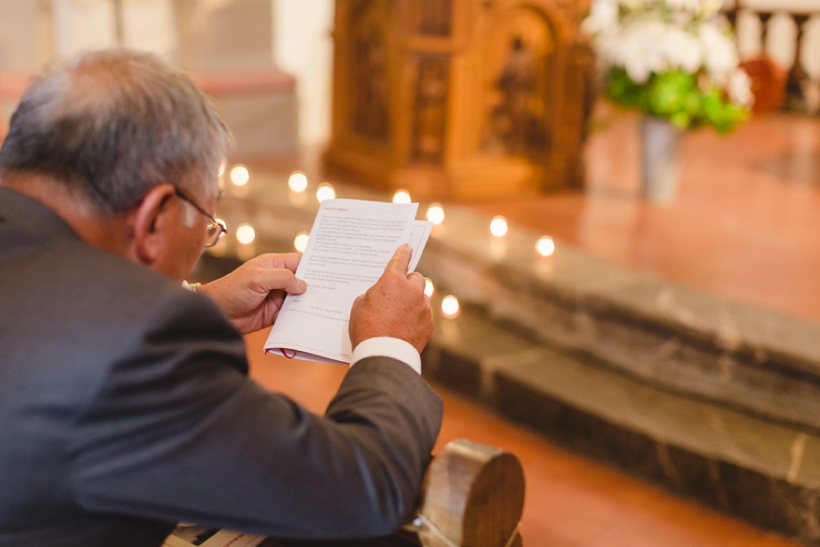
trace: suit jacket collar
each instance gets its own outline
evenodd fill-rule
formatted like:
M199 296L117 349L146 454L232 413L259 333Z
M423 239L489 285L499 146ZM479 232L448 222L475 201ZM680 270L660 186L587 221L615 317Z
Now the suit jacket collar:
M60 217L52 210L36 200L25 195L7 188L0 187L0 226L5 225L20 229L38 236L53 237L66 237L79 240L79 235Z

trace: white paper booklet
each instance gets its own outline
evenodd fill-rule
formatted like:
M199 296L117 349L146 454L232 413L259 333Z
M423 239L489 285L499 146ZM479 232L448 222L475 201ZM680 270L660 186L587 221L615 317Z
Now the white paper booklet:
M414 221L418 204L399 204L358 200L337 199L323 201L310 232L309 241L296 272L297 277L307 282L308 288L304 294L287 297L265 344L265 351L292 358L333 363L350 363L352 351L348 331L350 312L354 300L369 289L381 277L389 260L402 244L410 243L414 250L409 271L414 271L431 231L432 223L424 221Z

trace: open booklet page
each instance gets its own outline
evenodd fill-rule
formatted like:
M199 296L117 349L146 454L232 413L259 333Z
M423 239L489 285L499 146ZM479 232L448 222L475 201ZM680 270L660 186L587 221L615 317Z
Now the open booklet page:
M415 249L409 271L414 270L431 230L432 223L414 220L418 204L400 204L354 200L337 199L324 201L320 207L296 275L307 282L308 288L305 294L287 297L265 344L265 351L290 357L325 362L350 363L352 351L348 331L348 324L353 301L379 280L392 256L402 244L409 243Z

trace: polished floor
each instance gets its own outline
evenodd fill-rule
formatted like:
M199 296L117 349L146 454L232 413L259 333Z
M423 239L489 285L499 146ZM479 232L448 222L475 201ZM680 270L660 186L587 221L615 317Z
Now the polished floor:
M535 432L508 422L481 406L454 394L439 386L434 386L445 401L444 423L437 447L457 438L466 438L510 451L521 459L526 476L527 490L521 529L524 547L798 547L795 543L768 534L736 520L669 494L660 489L565 451L551 444ZM264 355L262 348L267 332L260 332L247 338L251 375L267 388L284 393L314 412L323 412L346 372L345 366L311 363Z
M600 257L642 270L677 283L820 322L820 118L780 115L760 116L726 137L707 130L689 132L684 138L678 199L666 206L650 205L639 199L640 184L637 116L602 109L596 114L607 126L590 138L587 148L588 192L561 192L534 198L513 198L473 204L478 209L492 215L504 215L512 225L525 226L555 237Z

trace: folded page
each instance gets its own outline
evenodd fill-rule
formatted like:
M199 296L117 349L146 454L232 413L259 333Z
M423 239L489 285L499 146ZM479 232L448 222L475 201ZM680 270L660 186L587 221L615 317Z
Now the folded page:
M308 288L304 294L287 297L265 345L266 351L291 357L329 362L350 363L352 351L348 331L350 313L353 302L380 278L389 260L401 245L412 241L417 245L425 244L430 231L429 223L419 223L414 232L415 218L418 204L402 204L339 199L322 202L296 275L307 282ZM416 262L420 250L413 255Z
M415 220L413 225L409 241L408 242L413 250L413 255L408 269L408 273L415 271L417 267L432 230L433 223L429 221L423 221Z

